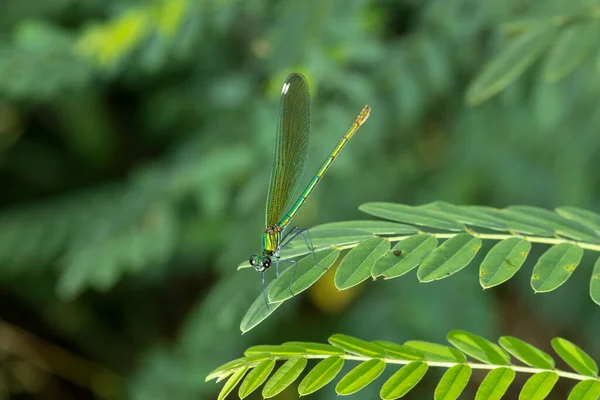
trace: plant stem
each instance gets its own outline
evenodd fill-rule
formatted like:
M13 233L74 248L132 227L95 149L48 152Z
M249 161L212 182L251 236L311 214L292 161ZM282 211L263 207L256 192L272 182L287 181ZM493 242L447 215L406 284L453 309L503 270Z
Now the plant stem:
M586 250L596 251L600 252L600 244L595 244L576 241L558 237L544 237L523 235L514 233L515 234L496 234L480 233L468 228L467 232L473 236L486 240L497 240L499 241L515 237L524 239L532 243L553 244L568 243L576 245ZM428 234L439 239L448 239L463 233L465 232L447 233L418 232L421 234ZM386 238L391 242L400 241L412 235L404 235L400 236L395 236ZM342 250L356 247L359 243L358 242L339 246L335 246L337 249Z
M520 372L532 374L543 372L554 372L560 377L581 381L593 379L599 379L598 377L583 375L555 369L545 369L530 367L511 365L501 365L467 362L463 363L457 362L441 362L421 360L401 360L395 359L379 358L387 364L392 364L405 365L415 361L421 361L426 362L429 366L434 367L450 368L456 365L462 364L470 366L472 369L491 370L504 367L512 369L516 372ZM346 360L361 361L368 361L375 358L352 355L348 354L338 355ZM309 359L323 359L333 356L330 354L305 354L304 356ZM272 356L276 360L286 360L290 357L282 356Z
M569 243L578 246L583 249L600 252L600 244L596 244L576 241L559 237L549 237L531 236L514 233L499 234L491 233L483 233L477 232L467 227L466 232L471 235L479 238L483 240L495 240L499 241L515 237L524 239L532 243L549 244L553 245L563 243ZM465 232L461 231L452 233L440 233L419 231L418 234L427 234L439 239L449 239ZM361 241L352 243L340 245L330 245L316 248L317 252L328 248L334 248L341 250L351 249L359 245ZM407 235L385 237L391 242L397 242L415 234ZM248 268L251 266L246 262L237 267L239 269ZM307 249L306 253L294 254L295 257L302 256L311 252ZM289 256L283 255L282 260L289 258Z

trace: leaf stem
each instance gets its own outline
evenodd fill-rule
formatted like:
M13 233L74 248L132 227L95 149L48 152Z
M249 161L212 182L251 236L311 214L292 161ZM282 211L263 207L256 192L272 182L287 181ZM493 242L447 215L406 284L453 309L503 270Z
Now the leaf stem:
M546 369L514 365L510 364L504 365L488 364L469 362L462 363L456 362L441 362L422 360L404 360L384 358L379 358L387 364L392 364L405 365L415 361L423 361L432 367L450 368L456 365L462 364L467 365L473 369L486 370L491 370L504 367L512 369L516 372L535 374L541 372L554 372L560 377L580 381L594 379L600 379L597 377L584 375L556 369ZM349 354L337 355L347 360L360 361L368 361L375 358L359 356ZM323 359L333 356L330 354L304 354L303 356L309 359ZM273 356L272 358L276 360L287 360L291 356Z
M586 250L596 251L600 252L600 244L595 244L571 240L559 237L548 237L532 236L517 234L496 234L480 233L470 229L466 232L483 240L503 240L515 237L521 238L533 243L552 244L568 243L576 245ZM419 234L428 234L439 239L449 239L465 232L447 233L440 233L424 232L420 231ZM391 242L400 241L412 235L403 235L401 236L386 237ZM356 247L360 242L338 246L334 246L338 249L342 250Z

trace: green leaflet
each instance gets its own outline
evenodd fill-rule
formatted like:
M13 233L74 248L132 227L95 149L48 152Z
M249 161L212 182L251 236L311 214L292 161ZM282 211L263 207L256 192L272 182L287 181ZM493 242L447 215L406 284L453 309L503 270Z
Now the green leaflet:
M403 345L385 341L374 341L373 343L381 347L385 350L386 358L394 359L399 360L423 360L425 356L424 353L419 350Z
M230 377L236 370L231 370L229 371L228 371L219 376L216 380L216 383L219 383L224 380Z
M421 351L424 355L426 361L445 362L451 362L464 363L466 359L465 355L461 352L455 349L443 345L422 341L413 340L405 342L404 345Z
M543 369L552 369L555 367L555 363L552 357L546 353L527 343L515 337L509 336L502 336L499 340L500 345L513 356L522 362L530 366Z
M343 350L337 347L325 344L308 342L303 342L293 341L284 343L285 345L298 346L302 347L306 352L308 354L315 354L340 355L344 354Z
M558 38L549 51L547 59L543 69L543 75L544 79L550 82L556 82L568 75L578 66L593 47L596 42L598 34L598 25L596 20L592 20L570 25L562 28Z
M428 368L428 364L421 361L414 361L402 367L385 382L380 391L380 397L384 400L392 400L402 397L415 387L427 372Z
M458 206L441 201L437 201L418 207L429 209L435 211L438 215L442 215L447 218L466 224L496 230L500 230L504 231L508 230L507 225L499 219L489 214L483 212L476 206Z
M553 246L540 257L537 263L534 267L531 278L531 286L535 292L546 292L554 290L566 282L580 262L583 255L583 251L580 247L570 243L561 243Z
M235 371L227 381L221 390L218 396L218 400L222 400L227 397L227 396L235 387L243 377L249 367L244 367Z
M521 233L538 235L543 236L551 236L555 235L555 227L542 219L533 216L516 206L512 206L500 211L501 215L507 220L510 227L514 230Z
M371 270L374 264L390 247L390 242L383 238L375 237L361 242L358 246L349 251L337 269L334 281L337 288L341 290L350 288L359 284L371 276Z
M508 280L518 271L525 261L531 248L531 243L524 239L515 237L503 240L497 243L488 253L481 264L479 276L481 286L485 289L498 285Z
M376 344L346 335L340 334L333 334L328 340L330 344L340 348L351 354L368 357L379 358L385 357L385 350Z
M340 245L360 242L361 241L373 237L373 235L367 232L355 229L339 228L330 227L332 228L314 228L310 229L311 241L315 249L321 249L329 247L333 245ZM284 255L288 258L288 252L297 250L303 254L311 254L302 235L296 238L287 246Z
M500 400L507 390L515 377L515 372L513 369L506 367L501 367L490 371L484 379L476 393L475 400Z
M412 207L407 205L392 203L365 203L358 208L360 210L374 216L395 221L402 222L454 231L460 231L465 229L463 225L449 218L445 218L434 211L416 207Z
M530 206L511 206L503 210L514 216L518 215L529 222L534 222L541 227L550 230L559 235L579 241L598 242L600 238L593 229L577 221L571 220L546 209Z
M442 377L435 390L434 396L434 400L456 400L461 394L468 383L472 372L471 367L465 364L458 364L448 369Z
M238 393L240 399L243 399L255 391L258 387L264 383L272 371L275 365L275 360L271 359L263 361L250 371L240 386Z
M566 400L597 400L600 395L600 381L596 380L586 380L578 383L573 389Z
M506 365L510 363L510 356L502 348L478 335L473 334L465 331L457 330L453 330L447 334L447 340L459 350L476 359L489 364L502 365Z
M305 349L299 346L287 345L263 345L253 346L247 349L244 354L247 356L257 354L267 353L271 354L275 356L290 356L301 355L306 353Z
M454 236L446 241L440 246L429 254L421 264L417 273L418 279L422 282L428 282L445 278L459 271L467 265L475 256L481 247L481 239L465 233Z
M559 356L574 370L583 375L592 376L596 376L598 373L598 367L593 359L586 353L576 345L566 339L560 338L554 338L551 342L552 347Z
M554 210L559 214L572 220L574 220L588 227L598 234L600 234L600 215L590 211L576 207L561 207Z
M298 393L303 396L313 393L325 386L335 378L341 370L344 364L344 358L337 356L332 356L321 361L308 373L298 386Z
M505 210L499 210L491 207L469 206L469 208L478 210L479 212L494 218L506 224L508 230L528 235L553 236L554 231L543 224L541 225L536 221L521 214L508 212Z
M466 98L466 102L472 106L479 105L505 88L522 74L541 54L553 40L555 32L554 28L550 25L546 25L539 29L533 29L522 34L507 45L504 50L488 63L480 74L470 85L467 91Z
M231 361L215 369L209 373L205 379L206 382L219 377L226 372L234 370L240 368L246 364L245 357L243 357Z
M385 252L376 262L372 269L371 274L374 278L383 275L385 279L389 279L401 276L418 266L427 255L436 248L438 241L435 237L424 234L418 234L406 238L398 242L392 249ZM393 252L397 250L401 253L396 256Z
M355 220L353 221L345 221L322 224L310 229L311 236L312 235L322 230L334 229L345 230L347 229L353 232L357 231L364 232L375 235L389 235L412 234L417 233L418 229L413 226L394 222L374 220Z
M353 369L338 382L335 389L337 394L342 395L350 395L364 388L382 374L386 366L384 361L376 359L372 359L361 363Z
M296 295L304 291L314 284L318 279L322 277L338 258L340 251L336 249L330 249L316 253L320 266L315 265L313 254L309 254L300 260L294 270L294 265L292 264L273 282L268 294L269 301L274 303L284 301ZM293 283L291 280L294 275Z
M598 258L595 263L594 266L590 282L590 289L589 287L590 296L596 304L600 305L600 258Z
M307 358L300 356L289 359L275 372L263 387L262 394L264 398L271 398L282 392L286 388L297 379L307 365Z
M244 316L240 324L240 328L243 333L247 332L252 329L260 323L276 310L284 302L272 303L269 304L269 309L267 309L264 298L262 293L260 293L248 310ZM274 280L266 288L267 293L269 292L275 282Z
M221 381L224 374L229 375L241 367L252 367L258 364L264 360L270 358L270 355L266 353L261 353L259 354L254 354L233 360L221 366L210 372L207 376L205 380L208 381L217 378Z
M558 374L550 371L540 372L533 375L529 378L522 388L519 396L519 400L543 400L548 396L559 378Z
M447 339L460 350L437 344L421 341L409 341L402 345L384 341L369 342L342 334L332 335L329 340L333 345L305 342L288 342L281 345L266 345L250 347L246 352L247 356L225 364L210 373L207 379L228 379L221 393L223 398L241 381L246 371L251 370L242 383L238 392L241 398L247 397L267 380L262 391L264 398L270 398L280 393L297 379L305 368L310 354L322 359L305 377L298 386L298 393L302 396L316 392L332 381L341 371L347 358L352 362L357 362L355 355L369 359L358 364L337 383L336 392L341 395L348 395L359 391L379 377L386 368L386 361L401 360L409 363L396 371L381 387L380 394L382 399L397 399L408 393L423 377L431 365L447 369L448 364L440 365L435 363L452 363L435 388L434 400L457 400L468 383L472 372L472 365L466 363L465 353L494 367L481 383L476 394L475 400L502 399L515 377L517 367L510 364L510 356L500 347L475 334L460 330L448 332ZM542 400L549 395L563 371L554 369L554 360L547 354L522 340L509 336L502 336L499 341L501 346L524 363L543 370L532 375L520 391L519 400ZM555 338L551 344L561 358L579 374L591 377L576 386L569 398L591 400L600 395L600 380L597 375L598 368L593 360L577 346L565 339ZM275 356L289 359L268 379L276 361ZM497 367L499 363L507 366Z

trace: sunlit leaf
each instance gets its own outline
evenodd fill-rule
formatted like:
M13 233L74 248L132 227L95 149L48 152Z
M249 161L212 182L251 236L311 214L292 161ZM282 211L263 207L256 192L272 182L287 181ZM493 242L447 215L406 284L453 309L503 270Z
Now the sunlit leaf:
M231 361L215 369L209 373L205 379L207 381L217 378L223 374L229 371L233 371L242 367L246 365L245 357L242 357Z
M246 366L235 371L227 381L221 390L218 396L218 400L223 400L237 385L243 377L247 370Z
M594 360L578 346L567 340L562 338L554 338L551 342L552 347L559 356L574 370L583 375L592 376L596 376L598 373L598 367Z
M301 347L305 350L307 354L317 354L324 355L322 354L333 355L340 355L344 354L343 350L337 347L330 345L319 343L305 342L294 341L290 342L287 342L283 345L297 346Z
M519 396L519 400L543 400L548 396L559 378L558 374L555 372L548 371L537 373L531 376L524 385Z
M238 393L240 398L242 399L246 397L256 390L259 386L263 384L271 373L275 365L275 360L269 359L270 360L265 360L252 369L248 374L240 386Z
M482 382L475 396L475 400L500 400L506 392L516 375L513 369L506 367L500 367L502 368L497 368L489 372Z
M271 376L263 388L262 392L263 398L270 398L275 396L284 390L297 379L307 365L307 358L300 356L289 359Z
M382 374L381 373L385 370L386 365L384 361L376 359L371 359L373 360L364 361L353 369L340 380L336 386L335 390L338 395L349 395L361 390Z
M597 400L600 396L600 381L596 380L586 380L580 382L573 388L568 397L567 400Z
M464 390L470 378L472 372L471 367L465 364L457 364L446 371L442 377L435 390L434 396L434 400L456 400Z
M513 356L522 362L533 367L544 369L553 369L555 365L553 358L549 355L541 350L538 349L530 344L523 341L515 337L509 336L502 336L499 340L500 345Z
M299 346L287 345L257 345L247 349L244 354L247 356L255 354L267 353L271 354L275 356L292 356L304 354L306 353L305 349Z
M387 380L382 387L380 393L380 397L385 400L392 400L402 397L410 391L425 375L428 369L428 364L421 361L414 361L402 367Z
M445 362L451 362L464 363L466 359L465 355L461 352L450 347L428 342L413 340L404 343L404 345L421 351L424 355L426 361Z
M344 364L344 358L337 356L332 356L321 361L308 373L298 386L298 393L303 396L316 392L334 379L341 370Z
M408 346L385 341L374 341L373 343L379 346L385 350L386 358L389 358L399 360L421 360L425 357L423 353L419 350L412 348Z
M340 348L351 354L368 357L384 357L385 353L384 349L376 344L346 335L340 334L333 334L328 340L330 344Z
M510 356L502 348L478 335L472 334L472 333L460 330L453 330L447 334L447 340L459 350L476 359L489 364L500 365L505 365L510 363Z

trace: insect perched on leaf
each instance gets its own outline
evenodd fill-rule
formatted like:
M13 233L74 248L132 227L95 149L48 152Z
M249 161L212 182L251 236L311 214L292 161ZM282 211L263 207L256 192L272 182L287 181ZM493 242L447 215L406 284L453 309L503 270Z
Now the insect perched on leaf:
M393 251L394 256L399 257L402 253L402 251L397 249Z
M351 127L341 139L296 201L292 203L293 197L304 171L308 155L309 141L311 125L309 88L304 76L298 73L292 73L286 79L281 92L279 119L275 143L274 158L266 205L266 228L262 236L262 253L250 256L249 261L255 270L261 273L262 292L268 309L268 301L265 289L265 271L275 262L277 277L279 273L279 262L289 262L294 263L290 289L295 275L296 260L280 260L280 253L292 240L300 235L315 258L315 264L319 266L308 230L295 227L284 233L285 229L341 151L353 135L369 116L370 108L367 104L362 110Z

